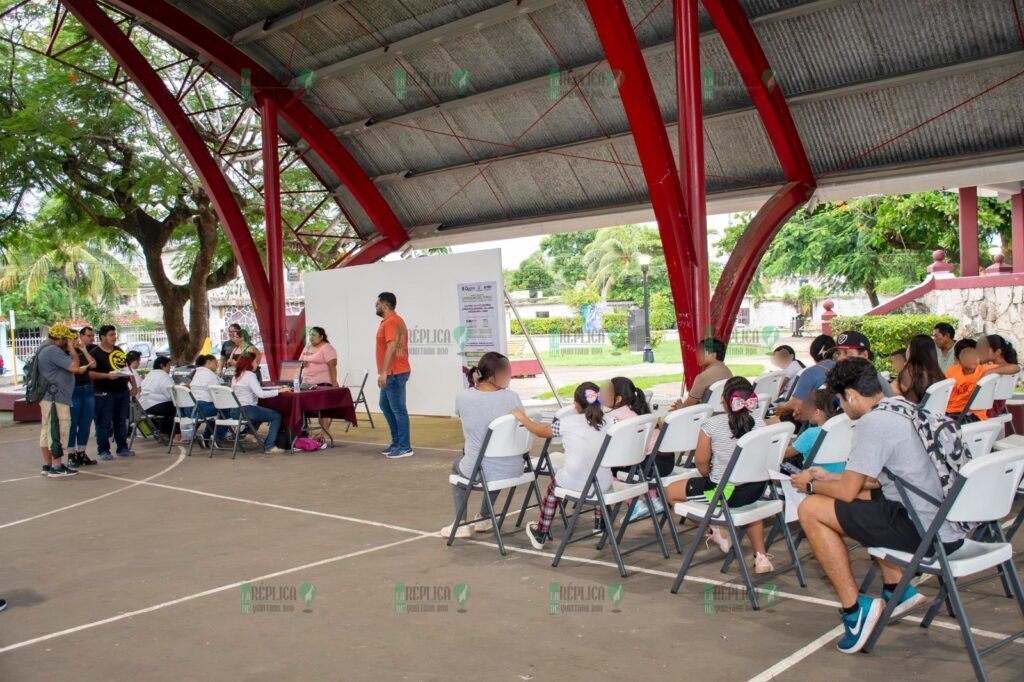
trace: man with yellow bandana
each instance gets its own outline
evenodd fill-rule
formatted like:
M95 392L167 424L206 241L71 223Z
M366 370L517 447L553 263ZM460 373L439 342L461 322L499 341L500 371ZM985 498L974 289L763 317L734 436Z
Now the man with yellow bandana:
M127 437L127 423L129 415L129 403L130 397L128 389L130 377L126 372L122 373L127 364L124 351L116 345L117 331L113 325L103 325L98 330L99 344L89 349L96 362L95 368L90 371L95 393L95 408L96 432L98 457L103 460L113 460L110 450L110 436L112 431L117 448L116 453L118 457L132 457L135 453L128 448Z
M63 452L62 447L68 440L71 418L70 412L76 374L79 368L79 359L77 349L79 342L76 334L63 324L55 324L49 328L48 341L36 352L35 360L39 373L46 383L45 394L39 402L41 417L40 446L43 460L42 475L50 477L64 477L76 474L77 470L62 463Z

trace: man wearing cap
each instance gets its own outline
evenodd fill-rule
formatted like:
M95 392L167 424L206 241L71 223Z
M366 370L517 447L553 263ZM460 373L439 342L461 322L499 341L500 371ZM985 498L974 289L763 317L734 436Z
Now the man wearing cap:
M71 416L70 412L75 383L75 376L80 368L78 350L81 344L76 334L63 324L56 324L49 328L48 343L44 344L36 354L35 360L40 374L48 383L46 394L39 402L42 421L39 441L43 460L42 475L50 477L64 477L76 474L77 470L66 466L61 461L63 454L62 447L69 439ZM52 442L57 445L51 450Z
M835 363L830 357L835 342L831 336L822 334L813 340L810 347L810 355L816 364L807 368L800 373L790 398L777 409L775 418L768 422L773 423L780 421L782 417L792 417L798 420L807 418L802 414L801 408L804 402L810 400L814 391L825 382L826 376Z
M857 331L842 332L835 340L835 344L828 352L837 363L845 360L858 357L873 362L873 355L868 337ZM894 393L889 382L879 373L878 379L882 386L884 397L893 397Z

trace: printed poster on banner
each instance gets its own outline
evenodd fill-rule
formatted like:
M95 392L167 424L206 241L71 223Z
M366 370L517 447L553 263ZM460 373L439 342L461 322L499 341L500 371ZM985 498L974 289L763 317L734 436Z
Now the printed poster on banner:
M460 327L456 329L454 335L464 362L467 367L475 366L482 355L488 351L501 351L500 336L500 310L498 297L499 289L497 281L462 283L457 284L460 316Z

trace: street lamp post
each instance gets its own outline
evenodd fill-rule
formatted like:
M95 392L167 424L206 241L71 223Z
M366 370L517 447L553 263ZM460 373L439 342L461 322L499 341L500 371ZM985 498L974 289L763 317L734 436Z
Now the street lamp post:
M651 345L650 322L650 309L648 279L648 273L651 260L651 256L647 254L639 254L638 259L643 276L643 298L645 345L643 353L643 362L648 363L654 363L654 353Z

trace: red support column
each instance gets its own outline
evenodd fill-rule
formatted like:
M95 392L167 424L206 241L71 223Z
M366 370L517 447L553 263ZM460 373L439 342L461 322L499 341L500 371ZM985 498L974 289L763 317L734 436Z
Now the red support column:
M978 218L977 187L963 187L958 190L959 198L960 275L962 277L979 275L979 251Z
M259 253L246 222L226 180L211 153L174 96L168 89L154 69L108 15L92 0L61 0L68 9L95 39L103 45L146 97L180 145L208 195L226 232L252 298L261 333L265 333L272 328L270 316L271 302L270 290Z
M1011 201L1011 210L1012 214L1011 221L1012 226L1011 233L1012 267L1014 272L1024 272L1024 190L1012 196Z
M274 99L261 94L258 99L261 112L262 154L264 183L263 190L265 209L266 243L266 262L271 301L271 317L272 327L270 337L265 339L265 349L272 381L277 379L280 362L284 359L286 336L283 241L281 206L280 169L278 151L278 135L277 104Z
M696 254L685 208L685 202L666 128L647 68L628 14L621 0L585 0L611 69L623 74L620 86L620 95L642 165L661 238L676 311L686 385L690 386L699 369L696 363L696 345L698 341L692 304L696 283Z
M678 136L680 180L686 201L685 208L690 221L696 258L696 287L693 293L694 322L698 340L714 335L709 326L709 301L710 297L707 248L706 197L702 103L702 83L699 28L698 0L673 0L675 32L678 105Z

